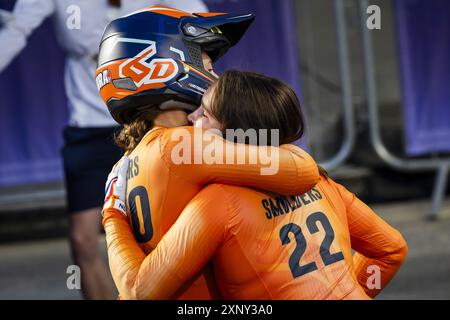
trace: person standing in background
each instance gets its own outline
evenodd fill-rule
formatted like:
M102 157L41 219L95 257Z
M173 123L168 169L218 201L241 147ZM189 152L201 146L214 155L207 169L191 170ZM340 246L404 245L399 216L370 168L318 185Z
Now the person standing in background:
M69 111L69 122L64 131L64 146L62 152L64 166L69 218L69 236L73 260L81 268L81 280L83 297L87 299L113 299L114 289L110 274L103 260L98 246L99 230L99 218L104 196L104 184L111 167L121 158L122 152L113 142L113 135L118 128L116 123L111 117L99 95L94 78L97 62L98 47L104 28L111 20L148 6L157 5L169 6L190 12L207 12L208 10L202 0L109 0L97 1L75 0L17 0L13 13L0 15L0 36L0 73L4 70L26 45L28 36L48 17L52 16L54 20L58 43L66 52L64 81Z

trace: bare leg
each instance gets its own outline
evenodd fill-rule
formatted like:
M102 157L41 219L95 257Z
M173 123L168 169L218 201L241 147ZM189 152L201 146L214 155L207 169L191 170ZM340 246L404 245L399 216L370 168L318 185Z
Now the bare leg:
M100 208L94 208L70 214L69 220L70 236L70 241L73 260L81 268L81 280L82 292L85 299L114 299L113 292L114 294L113 284L109 268L106 267L99 249L99 230Z

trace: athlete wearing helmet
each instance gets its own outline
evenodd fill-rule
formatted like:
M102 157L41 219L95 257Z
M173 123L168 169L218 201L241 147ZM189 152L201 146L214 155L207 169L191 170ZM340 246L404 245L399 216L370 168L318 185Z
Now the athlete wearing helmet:
M133 243L130 229L126 227L126 213L107 208L103 216L116 218L103 220L107 229L108 253L113 264L112 273L117 272L119 266L126 271L129 286L125 286L127 297L137 299L168 299L211 261L221 297L228 300L310 299L368 299L377 295L389 282L399 269L407 253L407 245L401 234L375 214L372 210L345 188L332 180L324 172L316 186L306 193L283 196L260 190L220 184L209 184L192 199L152 252L147 256ZM304 125L298 100L293 90L279 80L248 72L226 71L204 96L202 103L205 115L193 121L201 121L201 127L210 126L222 131L226 128L251 128L255 129L278 128L282 143L292 143L302 135ZM128 158L123 158L118 170L116 200L118 204L125 199L126 175ZM247 92L246 96L239 96L239 92ZM234 116L237 111L241 113L239 117ZM118 232L112 237L112 231Z
M285 145L278 148L237 145L217 137L214 149L217 161L213 164L196 163L193 159L202 158L202 151L212 135L200 132L200 148L193 139L188 139L188 146L184 151L188 161L177 163L173 161L174 150L178 148L180 135L194 137L193 127L179 127L187 124L187 114L198 106L202 95L216 77L200 61L215 61L240 39L254 18L252 14L242 15L220 14L189 14L172 8L150 7L115 21L107 27L100 48L97 81L100 93L113 117L125 126L117 138L131 159L126 206L130 209L129 222L110 216L103 217L108 244L120 235L122 227L129 231L132 225L135 239L129 245L140 250L143 257L150 253L190 200L208 183L214 182L255 187L283 194L294 191L301 194L313 187L318 180L318 171L316 163L307 153L297 147ZM192 281L173 294L171 298L208 299L218 297L210 267L206 266ZM128 251L124 250L109 257L113 278L123 298L131 298L130 288L143 276L148 276L143 269L130 275L130 269L115 261L128 260ZM262 153L278 153L279 170L272 175L260 175L265 164L259 158L255 164L248 160L252 155ZM224 150L239 150L245 157L243 164L228 164ZM114 198L115 189L107 188L106 192L108 201L105 208L122 206Z
M217 76L205 67L205 59L210 59L210 65L215 62L237 43L254 19L254 14L239 15L231 14L203 13L192 14L171 8L158 6L144 9L114 21L108 25L104 33L99 52L99 65L96 78L98 89L112 116L120 124L130 123L142 110L157 106L163 109L168 106L164 102L177 100L179 106L187 111L194 111L200 103L202 95Z

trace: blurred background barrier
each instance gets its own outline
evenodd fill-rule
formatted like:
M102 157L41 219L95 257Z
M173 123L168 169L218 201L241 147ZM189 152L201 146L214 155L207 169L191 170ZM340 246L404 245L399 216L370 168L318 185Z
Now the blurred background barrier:
M417 55L422 56L422 50L414 50L415 47L408 46L409 42L416 41L415 30L418 21L421 26L421 34L428 34L428 36L422 37L420 45L429 56L434 56L433 50L449 52L448 30L450 30L450 23L443 26L444 32L438 34L435 41L444 45L437 45L426 46L429 41L435 37L430 34L436 31L432 23L428 21L431 15L440 20L447 17L439 14L432 15L438 11L450 13L448 4L436 2L424 10L420 3L411 10L400 6L397 12L403 12L398 20L401 37L400 45L401 51L404 55L401 60L406 61L403 65L403 81L404 111L405 115L430 114L429 109L435 110L431 117L423 116L427 123L436 123L423 129L422 120L416 121L417 117L407 117L408 123L410 142L418 144L422 141L420 131L425 132L428 137L434 136L438 143L426 143L422 145L423 153L433 151L449 151L445 148L446 140L445 130L443 123L448 127L450 123L437 120L450 112L448 108L449 102L448 98L449 92L441 84L447 80L450 76L447 69L450 62L437 60L438 67L432 62L416 58ZM433 169L437 172L433 189L431 210L428 216L432 220L436 219L444 198L450 166L450 157L440 158L433 155L426 159L404 159L397 157L390 152L383 143L380 131L380 124L378 110L377 88L375 76L372 36L366 27L366 20L364 16L369 5L368 0L360 0L360 7L365 83L368 102L370 137L373 146L378 156L389 165L399 170L408 171L416 171ZM437 80L438 84L432 90L425 92L423 84L424 78L429 81ZM414 13L420 12L426 18L421 20L403 18L412 11ZM431 74L430 78L418 73L420 69L427 70L426 74ZM420 60L416 63L410 66L410 60ZM444 73L432 71L439 68L443 69ZM420 97L426 99L413 99L418 92ZM408 42L406 34L413 39ZM439 32L442 27L442 23L437 29Z
M62 145L62 137L61 132L67 121L67 107L64 86L63 88L64 53L56 44L52 20L48 19L43 25L30 36L27 47L0 75L0 109L2 113L0 120L0 186L7 186L62 181L63 177L60 149ZM12 10L15 0L1 0L0 9Z
M405 120L406 150L407 154L413 156L427 154L434 152L450 152L450 51L450 2L445 0L421 1L404 1L399 0L395 2L400 68L401 66L402 94Z

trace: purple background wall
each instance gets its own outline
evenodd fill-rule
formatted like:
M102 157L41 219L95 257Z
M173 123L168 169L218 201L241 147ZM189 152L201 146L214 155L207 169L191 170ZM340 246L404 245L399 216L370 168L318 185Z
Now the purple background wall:
M396 15L397 19L400 62L403 86L403 99L406 130L406 152L410 155L419 155L434 152L450 152L450 0L435 0L431 1L423 0L396 0Z
M0 75L0 185L26 184L59 180L63 179L60 155L59 151L62 145L62 130L67 120L67 112L65 92L63 86L64 54L55 43L54 31L52 21L48 20L29 37L27 46L20 54ZM9 0L1 0L0 8L11 10L15 1Z

